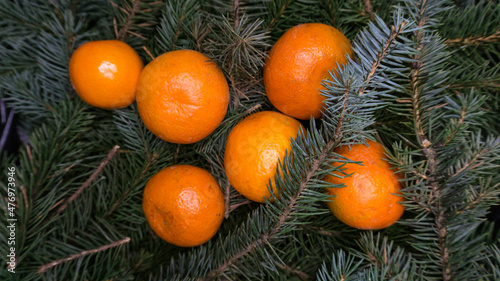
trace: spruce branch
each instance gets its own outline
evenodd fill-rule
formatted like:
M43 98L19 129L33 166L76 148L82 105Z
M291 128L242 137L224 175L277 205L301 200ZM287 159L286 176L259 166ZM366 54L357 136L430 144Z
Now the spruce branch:
M495 64L498 54L498 3L464 1L459 7L440 9L444 1L426 0L375 1L301 0L252 1L248 0L171 1L141 0L108 0L118 4L112 12L93 0L47 1L17 0L0 5L0 94L36 129L14 163L18 163L19 189L16 205L20 219L18 229L21 239L18 278L109 280L186 280L191 276L203 278L261 280L281 277L308 280L316 273L317 280L500 280L498 240L479 228L491 205L498 204L500 144L497 127L499 69ZM253 34L272 34L273 40L289 27L306 22L333 22L353 40L356 58L326 83L324 117L312 123L307 136L292 141L293 161L286 157L283 166L293 172L275 178L281 196L272 203L260 206L245 199L229 186L220 162L228 132L244 117L256 111L271 108L263 89L260 63L254 68L247 66L256 56L236 48L245 38L218 33L220 23L228 34L260 20L265 20ZM228 113L219 127L210 137L192 146L176 146L160 141L143 126L134 107L111 112L90 108L75 97L67 73L69 54L82 42L113 36L110 21L115 21L116 37L120 34L138 50L141 46L151 59L172 47L207 50L215 60L231 45L223 65L233 93L240 100L230 104ZM302 184L327 145L336 137L335 146L363 142L374 135L387 144L393 143L394 156L387 156L403 175L406 215L393 227L372 233L352 229L335 220L324 206L326 184L320 180L324 174L336 171L330 164L340 159L325 158L304 188ZM196 164L208 168L225 190L227 219L214 240L200 247L182 250L165 245L160 247L142 214L140 200L144 184L151 175L172 162ZM84 191L79 191L103 160L94 152L105 153L115 144L125 147L100 172ZM78 204L67 205L51 225L42 223L78 192ZM385 7L396 4L410 10L407 15L390 17ZM142 42L148 35L144 32L156 28L156 39ZM251 43L252 47L265 54L269 46ZM128 251L112 250L128 243L133 247ZM449 59L444 53L445 44L453 51ZM387 24L373 12L379 11L385 21L394 20L394 24ZM0 229L0 237L6 237L5 229ZM213 42L223 44L210 49ZM452 90L471 90L468 94ZM372 126L376 118L381 127Z
M9 106L13 107L22 118L21 126L29 131L38 126L50 116L54 109L70 96L72 88L69 79L68 70L69 58L74 45L81 40L85 40L92 32L84 29L83 23L76 20L73 14L69 11L60 12L58 8L46 3L40 6L40 11L34 12L30 10L31 4L25 3L25 7L10 7L13 9L10 13L14 15L25 13L28 18L39 14L40 19L30 19L41 27L38 31L30 31L26 30L17 34L25 34L18 39L6 37L5 41L0 42L0 54L2 58L2 67L8 68L10 72L0 79L0 93L5 99ZM3 31L15 34L16 29L11 29L8 20L0 23ZM33 67L26 67L26 58L37 65ZM15 44L12 40L18 40ZM0 37L5 38L2 33Z
M296 195L292 195L283 213L278 218L276 223L273 227L272 230L263 234L254 242L250 244L215 269L210 272L203 280L207 280L207 281L220 275L235 263L259 247L267 243L278 234L285 223L292 213L292 211L295 207L298 198L306 188L309 182L318 171L321 165L327 158L334 147L338 142L337 136L334 136L325 146L317 157L313 161L305 176L300 183L300 186Z
M157 20L159 14L161 1L149 0L107 0L114 11L113 18L113 27L116 40L125 41L135 48L139 48L150 36L150 35L156 26Z
M469 107L471 107L466 104L464 104L461 109L460 112L460 118L456 121L452 123L455 127L455 129L450 133L448 135L444 140L434 146L439 147L446 146L450 144L464 128L466 124L463 123L465 123ZM476 103L480 104L481 102L482 101L474 100Z
M391 26L391 34L387 39L382 49L377 55L377 59L374 61L366 78L366 83L368 84L370 83L373 76L380 65L385 56L389 53L390 48L395 42L396 38L400 35L404 28L407 22L403 21L402 21L398 27L397 26L397 30L394 26ZM358 92L358 95L362 95L365 91L367 87L361 87Z
M117 241L116 241L110 244L102 246L98 248L83 251L77 254L71 255L68 257L50 262L50 263L40 266L37 272L39 274L41 274L54 267L60 264L64 263L90 255L101 252L105 251L111 248L117 247L130 242L130 239L131 238L127 237L121 240Z
M422 92L425 87L425 78L428 73L422 73L427 61L424 62L423 51L427 44L436 44L430 40L437 38L428 35L424 38L424 27L433 24L433 20L429 18L440 10L432 11L432 8L440 5L439 1L432 1L422 0L417 2L417 9L415 17L417 20L417 29L415 35L417 54L413 56L414 61L411 66L412 70L410 76L412 116L418 144L427 163L426 174L426 184L429 189L428 202L430 209L434 215L434 221L436 226L437 244L439 252L440 266L442 270L442 277L444 281L452 280L450 262L449 260L450 256L447 241L448 230L447 227L447 217L445 213L445 209L442 205L441 190L439 185L438 168L438 160L436 151L424 127L424 115L422 111L426 107L421 104L427 101L421 96L428 93ZM437 107L429 107L430 110L435 110ZM427 56L430 53L426 52Z
M200 39L195 35L200 28L199 24L201 19L200 2L193 0L181 1L178 0L174 1L166 1L165 10L156 29L156 34L154 42L150 45L153 55L159 55L165 52L180 49L193 49L198 44Z
M92 182L96 180L99 175L103 170L119 149L120 147L117 145L110 150L105 158L100 164L98 167L91 175L77 190L74 194L64 201L57 211L56 214L57 215L63 212L67 207L70 204L87 188L89 187Z
M335 133L324 145L317 153L305 170L297 189L297 191L290 195L282 210L281 214L277 217L276 221L269 230L260 235L258 239L244 247L244 248L234 254L220 265L216 268L210 271L203 280L209 280L220 275L244 257L263 245L267 244L277 236L280 234L287 221L293 214L296 210L299 198L308 187L312 180L317 174L329 157L333 148L341 142L342 136L341 128L345 117L345 112L347 108L347 100L351 89L349 83L344 90L345 94L343 98L344 102L342 108Z
M467 203L467 204L462 210L458 210L456 214L462 214L465 212L470 211L477 207L482 203L488 200L494 199L494 194L492 197L491 190L488 190L484 189L479 191L480 192L475 194L475 198L471 201ZM497 183L495 187L492 189L496 190L500 190L500 183Z
M106 214L106 217L109 217L120 205L129 195L129 194L139 181L139 180L143 179L147 172L149 172L149 171L151 167L157 160L158 155L157 154L153 154L150 160L148 157L148 160L144 168L141 172L133 181L130 185L123 193L119 198L118 200L114 202L109 210Z
M362 265L363 260L358 260L357 263L354 263L356 259L353 255L348 252L347 253L341 249L337 251L332 255L330 270L327 266L326 261L323 262L322 266L318 272L317 271L316 280L321 281L335 281L358 280L378 280L376 279L368 279L364 278L358 274L356 274L356 270Z
M116 35L117 39L123 41L127 35L132 24L133 19L135 15L139 8L139 5L141 0L134 0L134 2L130 11L125 11L128 16L124 25ZM112 3L114 4L115 3L111 2Z
M414 57L417 62L413 64L413 70L411 78L412 92L412 105L414 118L414 122L418 135L417 139L428 164L426 175L427 183L431 190L429 198L430 202L434 202L433 207L431 210L435 216L436 229L441 260L441 266L443 269L442 276L445 281L451 280L451 270L449 262L449 252L446 243L447 232L445 211L441 205L441 191L436 176L438 160L436 156L436 152L433 145L424 131L422 117L420 110L420 92L418 80L421 64L420 56L418 55ZM421 51L423 46L422 37L423 31L419 31L417 37L418 46L416 50ZM417 24L422 27L425 23L425 17Z
M447 10L440 19L439 31L443 38L448 38L445 43L451 47L463 47L483 45L494 44L499 43L499 27L500 5L494 1L479 1L475 2L471 2L461 7L453 7Z
M286 0L284 1L276 1L277 3L275 4L282 4L279 6L275 6L271 7L273 8L271 17L268 21L266 28L267 30L271 30L278 22L280 18L285 12L292 2L292 0Z
M475 154L473 158L463 164L461 168L457 170L454 174L453 174L448 178L452 179L467 171L467 170L471 170L476 168L480 166L485 163L482 161L477 161L480 159L484 156L491 152L491 150L489 147L485 147Z
M263 20L258 19L253 21L245 14L238 19L238 24L231 22L229 18L223 17L221 21L213 20L213 31L208 41L209 45L207 50L211 52L211 57L216 60L226 73L233 78L233 85L235 79L241 76L249 76L253 82L263 65L267 56L265 49L270 46L268 42L269 36L269 31L262 28Z

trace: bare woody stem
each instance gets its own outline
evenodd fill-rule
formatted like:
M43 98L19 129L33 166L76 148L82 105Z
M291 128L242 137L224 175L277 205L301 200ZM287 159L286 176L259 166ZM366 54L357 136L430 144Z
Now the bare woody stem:
M94 254L100 252L105 251L111 248L117 247L130 242L130 239L131 238L127 237L123 239L112 243L107 245L102 246L98 248L93 249L80 252L81 253L71 255L65 258L53 261L47 264L40 266L37 272L39 274L41 274L54 267L60 264L68 262L75 259L81 258L88 255Z
M239 0L233 0L233 10L234 18L233 23L234 21L234 29L236 30L238 28L240 19L240 11Z
M372 5L370 0L363 0L364 11L366 15L370 20L374 20L375 18L373 11Z
M231 187L228 181L225 187L225 213L224 217L227 219L229 218L230 210L230 191Z
M132 20L134 17L139 8L140 0L135 0L132 8L128 13L128 17L126 22L122 29L119 32L117 36L117 39L123 41L125 38L132 24Z
M86 181L80 186L76 192L63 203L62 204L58 209L56 213L57 214L59 214L63 212L67 207L70 204L94 181L113 157L119 149L120 147L117 145L111 149L106 157L100 164L98 167Z
M298 277L300 280L304 281L313 280L313 277L306 273L297 269L295 269L289 266L276 263L277 266L281 267L284 271L294 275Z
M479 44L496 42L500 41L500 31L496 31L496 32L488 36L473 36L465 38L459 38L449 39L445 41L446 44L451 45L479 45Z

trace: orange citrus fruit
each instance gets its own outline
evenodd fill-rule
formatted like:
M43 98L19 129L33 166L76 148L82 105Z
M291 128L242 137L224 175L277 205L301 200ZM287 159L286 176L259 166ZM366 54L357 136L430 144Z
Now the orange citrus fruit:
M296 138L302 125L296 120L290 117L277 112L267 111L263 111L251 115L247 117L235 126L231 131L228 137L225 150L224 164L226 173L231 185L242 195L251 200L263 203L271 195L266 185L270 183L276 195L275 176L277 169L278 160L283 161L286 151L291 152L291 138Z
M222 222L225 210L223 195L218 184L211 174L205 170L191 165L173 165L162 170L153 176L146 185L143 196L143 210L149 224L156 234L169 243L183 247L191 247L200 245L211 239L217 232Z
M88 42L78 47L71 57L69 65L69 73L71 82L76 92L82 100L93 106L106 109L122 108L128 106L134 102L138 80L143 67L143 63L135 50L125 43L117 40L104 40Z
M156 58L145 67L140 77L137 93L137 102L140 115L142 120L148 129L163 140L174 143L187 144L199 141L214 131L222 121L226 113L229 100L229 88L224 75L217 65L206 56L196 51L190 50L178 50L165 53Z
M331 211L339 220L352 227L368 230L380 229L388 227L397 221L402 215L405 207L399 203L405 199L400 194L401 185L398 180L399 176L395 174L389 163L383 159L385 149L381 144L371 141L367 141L369 146L362 144L357 144L349 146L342 146L335 149L334 152L347 158L353 161L362 161L362 165L354 163L348 163L343 167L345 173L349 174L354 173L350 176L343 178L327 175L323 180L335 184L344 184L346 187L334 188L328 188L327 192L334 197L327 204ZM334 162L332 166L338 166L342 163ZM342 176L337 171L333 173Z
M311 115L316 118L322 117L321 110L325 97L320 94L320 89L325 89L321 84L322 79L326 78L329 70L336 72L337 64L343 64L347 63L346 54L353 58L353 51L349 40L338 30L328 25L317 23L308 23L298 25L286 31L274 45L270 51L264 67L264 82L267 95L272 104L283 113L299 119L310 119Z

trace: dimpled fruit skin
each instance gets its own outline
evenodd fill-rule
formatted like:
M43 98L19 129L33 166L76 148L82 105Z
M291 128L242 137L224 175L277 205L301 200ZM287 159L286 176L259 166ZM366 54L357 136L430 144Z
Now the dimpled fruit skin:
M138 80L143 67L143 63L135 50L125 43L117 40L104 40L102 41L94 41L86 43L77 48L71 57L69 65L69 71L70 79L75 90L82 100L93 106L106 109L122 108L128 106L134 102Z
M274 177L277 169L278 158L283 162L286 150L289 154L291 150L291 138L296 138L302 125L297 120L277 112L263 111L251 115L246 118L235 126L230 133L226 144L224 161L226 173L231 184L236 190L247 198L254 201L263 203L265 198L269 198L270 194L266 185L271 180L273 189L276 190Z
M298 25L286 31L274 45L269 53L269 57L266 61L264 68L264 82L267 95L272 104L283 113L299 119L309 119L311 115L317 118L322 116L321 109L325 97L321 95L319 89L325 89L321 84L322 79L329 77L327 72L336 68L337 64L344 64L348 61L344 55L348 54L352 59L353 53L349 40L338 30L328 25L317 23L307 23Z
M211 239L217 232L222 222L225 210L223 195L218 184L208 171L189 165L174 165L161 170L148 181L143 194L143 210L149 224L156 234L169 243L183 247L191 247L200 245Z
M214 131L224 118L227 110L229 99L229 88L224 75L217 65L206 56L196 51L190 50L178 50L162 54L147 65L141 74L137 92L137 103L141 118L148 129L163 140L174 143L187 144L196 142L204 138Z
M351 145L350 152L348 146L342 146L335 149L334 152L354 161L363 161L362 165L351 163L344 165L346 174L355 173L351 176L343 179L329 175L324 178L325 181L335 184L345 184L346 187L326 189L330 195L335 195L327 205L336 217L343 222L352 227L368 230L372 230L385 228L396 222L402 215L404 211L404 206L398 202L404 201L404 197L393 194L400 194L401 185L398 181L399 177L394 171L386 160L383 161L385 149L381 144L371 141L367 141L369 147L362 144ZM331 164L336 167L342 163L335 162Z

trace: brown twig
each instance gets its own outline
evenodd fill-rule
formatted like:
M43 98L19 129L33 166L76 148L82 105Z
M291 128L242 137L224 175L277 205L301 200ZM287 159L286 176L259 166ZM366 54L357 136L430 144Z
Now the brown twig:
M29 204L27 195L26 190L24 186L25 185L20 185L20 187L23 197L25 204L25 208L27 209L29 208Z
M152 60L156 59L155 58L150 51L146 46L142 46L142 48L148 55L151 59Z
M211 29L213 26L213 24L209 24L205 29L200 28L200 26L199 24L195 24L194 35L198 51L203 52L203 45L202 43L206 36L210 33ZM199 19L196 20L196 21L197 22Z
M244 114L245 116L255 112L257 110L261 107L262 107L262 103L256 103L258 104L254 104L253 106L246 110Z
M235 210L239 207L245 205L251 204L254 201L246 200L240 203L234 204L229 206L229 213L233 212Z
M230 192L231 184L230 186L229 182L228 180L225 189L225 214L224 216L227 220L229 218L230 210Z
M478 45L483 43L487 43L496 42L500 40L500 31L496 31L496 32L488 36L473 36L465 38L459 38L449 39L445 41L446 44L451 45L456 45L460 44L465 45Z
M61 199L54 204L54 205L49 208L49 211L51 211L56 208L60 205L65 201L65 199Z
M420 110L420 102L419 98L420 96L419 77L421 66L421 55L415 55L414 58L416 62L413 65L413 71L411 74L412 98L411 102L412 104L414 118L420 145L422 145L425 135L423 131ZM418 43L417 50L420 51L423 49L423 43L422 39L424 30L420 29L417 34L417 41ZM416 27L422 28L425 24L425 19L422 14L424 9L425 8L421 8L421 19ZM422 7L425 7L426 0L423 0Z
M314 231L314 232L319 234L322 235L334 237L341 237L342 233L339 231L327 230L321 227L312 226L308 225L299 226L304 230Z
M367 85L371 80L376 71L380 65L382 60L387 54L391 45L395 40L396 38L401 32L403 28L406 24L407 23L403 21L400 26L399 25L397 30L393 25L391 28L391 34L387 39L382 49L377 55L377 59L373 63L371 67L370 71L366 79L365 80ZM362 95L365 91L367 87L361 87L358 92L358 95Z
M240 11L239 0L233 0L233 9L234 19L233 24L234 22L234 29L236 30L238 28L240 19Z
M117 39L122 41L124 40L126 35L129 31L129 27L130 28L132 24L132 20L134 17L139 8L140 0L135 0L132 9L127 13L128 15L128 17L126 22L122 29L119 32L117 36Z
M29 162L32 164L33 164L33 159L30 147L29 145L26 145L26 150ZM35 173L36 175L36 171L35 169Z
M350 82L347 83L344 93L344 99L342 113L341 118L340 118L336 128L335 133L336 136L340 136L341 134L341 130L343 123L344 118L345 116L345 112L347 107L347 103L350 87Z
M240 90L236 84L233 74L232 72L229 76L230 84L234 91L233 91L234 93L233 98L234 96L233 102L234 110L238 110L237 109L239 106L240 96L242 96L246 98L248 100L249 98ZM230 64L230 61L228 61L228 64Z
M130 239L131 238L127 237L123 239L101 247L93 249L80 252L81 253L71 255L68 257L50 262L50 263L40 266L37 272L39 274L41 274L53 267L54 267L60 264L68 262L75 259L81 258L85 256L93 254L107 250L111 248L117 247L130 242Z
M128 33L144 40L148 39L144 36L135 32L128 30L127 33Z
M178 157L180 150L181 145L179 144L178 144L176 149L176 153L175 151L173 159L173 164L177 164Z
M118 32L119 34L118 29L118 24L115 17L114 19L113 17L113 27L115 34L115 35L118 39Z
M120 148L117 144L110 151L106 157L100 164L98 167L84 183L79 187L77 191L62 204L58 209L56 214L59 214L65 210L70 203L71 203L94 181L113 157L119 149Z
M475 82L479 84L473 84L473 82L460 83L456 83L448 86L452 89L473 88L500 88L500 83L496 83L495 81L479 80L479 81Z
M370 0L363 0L364 11L366 16L371 20L375 20L375 17L373 12L372 5Z
M184 21L185 17L185 11L183 11L183 13L180 18L178 23L178 27L174 36L172 40L172 44L171 48L173 51L176 47L176 44L179 36L181 32L182 26L182 22Z
M281 267L284 271L296 276L302 281L313 280L313 277L306 273L300 270L293 268L289 266L278 263L276 263L277 265Z

